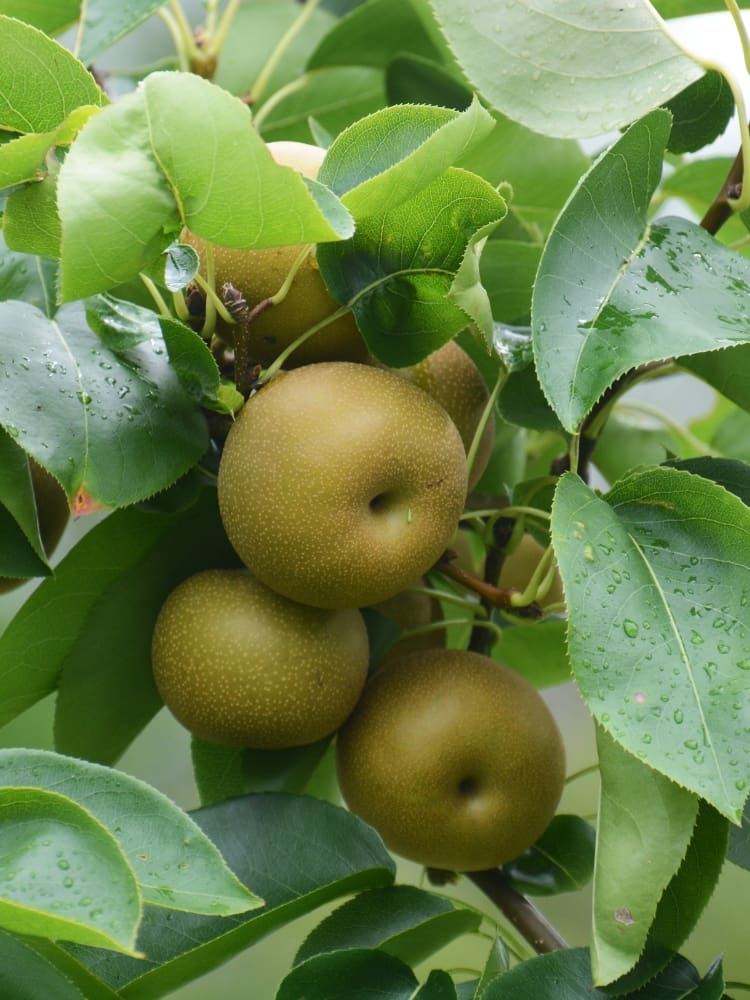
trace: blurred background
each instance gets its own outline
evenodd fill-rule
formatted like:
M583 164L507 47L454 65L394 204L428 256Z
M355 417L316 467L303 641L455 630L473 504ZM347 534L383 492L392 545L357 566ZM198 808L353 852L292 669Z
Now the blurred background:
M305 935L327 911L319 910L274 934L214 972L172 994L177 1000L198 1000L210 996L271 1000ZM722 951L727 979L750 981L746 920L737 917L746 910L750 889L750 873L727 865L717 891L683 951L703 972ZM186 810L200 805L191 769L189 735L163 709L121 759L118 767L156 786ZM740 45L729 14L711 14L669 22L674 35L688 50L731 66L747 95L750 91ZM595 763L594 734L590 716L572 683L544 691L561 727L567 748L569 776ZM158 63L172 47L162 21L155 17L110 50L97 69L137 67ZM590 888L577 893L536 902L571 945L588 945L590 934ZM52 747L53 698L48 698L0 731L0 746ZM679 421L690 421L710 413L715 402L712 390L686 375L670 380L669 412ZM473 934L460 940L429 961L429 967L482 969L489 946L487 939ZM598 782L595 773L569 782L559 811L575 813L593 820L597 810ZM740 143L736 117L724 135L699 155L734 155ZM31 584L0 598L0 627L1 631L35 586ZM490 903L471 885L463 881L444 890L495 916ZM55 562L98 520L95 516L70 525L57 552ZM665 408L664 383L636 389L637 398ZM406 862L399 864L399 880L425 885L421 868ZM195 25L202 19L202 4L188 1L183 4ZM609 144L610 136L586 142L586 150L592 154ZM665 210L685 213L684 206L667 205Z

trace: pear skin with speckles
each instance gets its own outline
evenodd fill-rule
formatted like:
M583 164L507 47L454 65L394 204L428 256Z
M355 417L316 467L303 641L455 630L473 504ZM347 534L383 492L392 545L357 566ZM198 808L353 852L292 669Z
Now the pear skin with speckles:
M538 839L553 818L563 789L565 774L565 749L555 720L538 691L519 675L493 660L472 652L457 650L422 650L392 660L371 678L356 708L337 736L337 768L341 791L350 809L378 830L391 851L427 866L454 871L472 871L493 868L517 857Z
M261 749L278 749L311 743L334 732L353 710L365 682L368 665L368 639L361 613L351 609L327 611L297 604L269 590L244 570L207 570L189 577L172 592L159 612L152 639L152 665L157 689L168 708L193 735L213 743Z
M395 369L402 377L407 378L441 404L456 425L468 454L476 431L489 399L489 393L480 371L466 352L454 341L449 341L418 364L400 369ZM469 491L473 489L486 469L492 453L495 431L494 415L490 415L480 440L475 460L469 475Z
M251 572L269 587L293 600L324 608L360 607L380 603L407 587L437 561L452 537L466 497L466 456L457 429L444 410L425 393L391 372L365 365L332 362L307 366L280 375L248 400L228 435L218 472L218 496L222 520L230 542Z

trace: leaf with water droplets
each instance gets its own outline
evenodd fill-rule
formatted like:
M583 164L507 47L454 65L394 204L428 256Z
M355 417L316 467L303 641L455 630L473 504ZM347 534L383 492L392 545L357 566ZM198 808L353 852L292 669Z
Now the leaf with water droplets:
M79 304L63 307L52 320L33 307L22 302L0 302L0 422L19 444L59 480L69 498L89 508L130 504L167 487L192 466L206 449L207 437L205 419L173 369L163 337L155 335L117 355L92 335Z
M115 838L88 810L58 791L24 786L23 780L18 787L0 787L0 841L2 845L2 877L0 881L0 926L15 933L71 941L134 954L136 930L141 917L141 900L134 873Z
M702 75L702 68L685 54L647 3L598 0L596 4L581 4L580 0L546 0L542 3L518 3L514 0L429 0L456 59L473 85L496 109L542 134L563 137L591 137L617 129L659 106Z
M568 633L570 662L580 688L594 716L615 739L644 762L715 805L727 818L738 822L750 785L750 635L747 623L750 604L750 508L718 484L680 469L658 467L637 471L616 484L605 498L600 498L577 477L568 473L559 483L552 511L553 542L564 583L569 617Z
M218 850L192 819L161 793L140 780L110 768L46 751L20 749L0 751L0 786L27 786L31 789L53 789L58 798L65 797L87 811L102 830L109 831L133 871L133 892L139 892L145 902L154 906L205 914L222 915L242 913L260 906L262 902L230 872Z
M645 215L659 179L670 123L668 112L658 110L631 127L587 173L556 222L541 259L532 302L532 331L539 381L566 430L574 432L604 392L620 375L642 364L679 355L694 355L750 342L746 305L750 292L750 261L719 243L701 227L680 218L663 218L649 225Z

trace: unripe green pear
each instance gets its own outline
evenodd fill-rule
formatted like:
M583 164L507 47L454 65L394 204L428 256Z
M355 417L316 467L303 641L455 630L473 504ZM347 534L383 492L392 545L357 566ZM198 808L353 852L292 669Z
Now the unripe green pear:
M388 847L398 854L430 867L459 871L482 870L498 866L520 855L541 836L555 813L564 785L565 757L561 736L552 714L535 688L513 671L482 655L461 650L428 650L406 654L372 675L356 708L337 736L337 766L341 791L350 809L378 830Z
M57 546L69 520L69 506L65 494L57 480L34 460L30 458L29 466L36 505L41 540L47 557L51 556ZM0 594L7 593L28 582L24 579L0 577Z
M287 601L242 570L208 570L189 577L172 592L160 611L153 634L152 663L157 688L170 711L193 735L215 743L262 749L276 749L306 744L325 737L339 727L354 707L364 685L368 664L368 639L362 616L355 610L325 611Z
M489 398L488 390L479 370L467 353L454 341L450 341L416 365L394 370L403 377L407 378L436 400L447 412L459 430L467 455ZM469 474L469 492L476 485L486 468L492 453L495 429L494 415L490 415L482 435L474 463Z
M455 530L466 495L466 459L459 434L444 410L422 391L390 372L365 365L332 362L313 365L282 374L248 400L228 435L218 473L219 506L226 533L242 561L264 584L291 599L321 607L360 607L379 603L404 589L437 561Z
M216 331L231 343L238 336L248 336L251 359L266 367L288 346L308 329L337 310L340 306L330 297L319 272L314 251L307 256L297 272L284 300L262 312L250 321L242 319L233 327L218 319ZM250 309L279 291L302 249L300 245L255 249L226 248L214 245L215 287L220 297L224 284L230 284L242 294ZM351 312L318 331L290 355L285 367L290 368L326 360L365 361L367 349ZM268 143L269 152L279 164L294 168L307 177L315 180L326 151L309 143L287 142ZM205 241L185 231L182 239L195 247L201 259L201 271L205 273Z

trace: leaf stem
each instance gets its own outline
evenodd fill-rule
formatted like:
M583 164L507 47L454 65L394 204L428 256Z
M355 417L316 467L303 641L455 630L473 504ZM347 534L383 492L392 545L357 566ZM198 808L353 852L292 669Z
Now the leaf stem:
M215 12L216 4L214 0L208 10L207 32L210 37L208 48L210 55L218 55L226 42L235 16L240 7L240 0L230 0L225 9L214 32L213 27L215 23ZM213 24L211 16L213 12Z
M460 596L452 592L429 587L409 587L406 592L410 593L429 596L445 603L449 603L475 612L479 611L484 612L476 600Z
M477 593L488 606L530 618L540 618L542 613L538 605L532 604L519 608L512 605L513 597L518 591L498 587L488 581L480 579L448 561L443 559L436 565L435 569L446 577L455 581L466 589Z
M72 49L72 55L78 60L82 43L84 31L84 26L87 13L88 0L81 0L79 14L74 41Z
M282 36L259 73L250 89L246 102L252 106L259 100L266 88L271 77L294 39L301 31L312 16L320 1L321 0L308 0L300 13Z
M567 948L568 944L553 925L547 919L527 898L514 889L505 873L499 868L490 870L466 873L466 877L471 881L496 905L513 926L531 946L538 955Z
M342 306L304 332L283 351L277 357L262 374L263 381L269 381L278 373L289 356L303 343L321 329L339 319L350 311L350 306Z
M701 456L716 457L718 453L709 447L678 422L665 412L644 402L638 401L619 402L615 407L616 412L629 411L653 417L657 420L694 450Z
M587 776L590 774L595 773L599 771L599 764L598 762L570 774L566 778L564 783L568 784L574 781Z
M311 74L305 73L281 87L272 94L262 105L254 115L253 121L256 130L260 131L262 123L268 116L285 98L305 87L311 78Z
M469 451L467 455L467 468L470 479L471 474L485 429L492 414L499 393L508 376L509 372L502 364L498 371L498 376L493 389L489 396L480 420L476 428Z
M173 318L171 313L164 299L152 279L142 272L139 272L139 276L153 299L158 309L160 316L167 318Z
M160 18L167 28L172 39L177 56L179 70L183 72L189 72L190 66L189 56L182 33L181 33L177 23L172 14L164 8L160 8L157 12Z
M740 39L746 69L750 74L750 40L746 29L736 0L725 0L725 4L733 19L738 34Z

